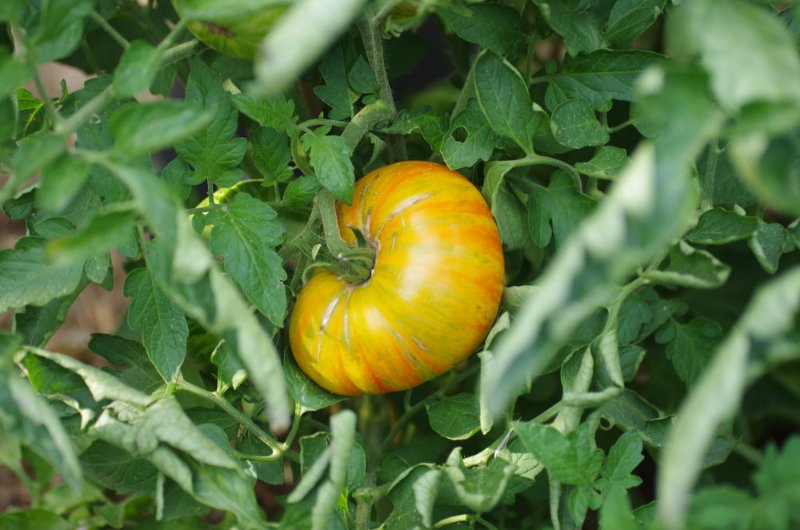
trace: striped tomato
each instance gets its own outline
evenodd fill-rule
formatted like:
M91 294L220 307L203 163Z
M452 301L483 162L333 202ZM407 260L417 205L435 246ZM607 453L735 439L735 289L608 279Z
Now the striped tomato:
M497 226L480 192L463 176L435 163L413 161L393 164L374 171L357 182L352 206L338 205L337 214L343 238L353 244L356 240L353 230L360 230L377 254L370 279L358 284L351 284L326 270L318 270L300 292L292 313L289 332L292 351L301 369L319 385L335 393L347 395L390 392L408 389L441 374L466 359L481 344L495 318L502 295L504 280L504 260Z

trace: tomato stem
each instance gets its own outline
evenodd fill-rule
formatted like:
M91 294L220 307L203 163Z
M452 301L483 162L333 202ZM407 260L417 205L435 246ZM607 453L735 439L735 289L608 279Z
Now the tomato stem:
M372 493L358 496L355 517L355 527L359 530L369 530L373 504L379 498L374 493L377 472L383 451L383 435L387 428L389 419L383 395L363 395L359 400L358 409L359 429L364 437L367 456L367 464L364 491L372 490Z
M375 259L375 251L369 246L360 246L350 247L342 238L339 229L334 197L327 191L323 190L317 196L323 227L326 245L329 252L328 257L332 258L329 263L321 263L332 269L335 274L349 283L354 284L362 283L370 278Z

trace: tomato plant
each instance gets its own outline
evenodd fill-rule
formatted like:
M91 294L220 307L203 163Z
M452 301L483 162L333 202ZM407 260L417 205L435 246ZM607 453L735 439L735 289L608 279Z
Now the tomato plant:
M789 530L800 526L800 206L800 8L792 2L740 0L1 0L0 13L0 529L385 529Z

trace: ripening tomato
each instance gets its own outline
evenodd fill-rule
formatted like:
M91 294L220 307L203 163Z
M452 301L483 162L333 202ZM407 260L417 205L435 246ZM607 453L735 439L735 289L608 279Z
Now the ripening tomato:
M504 285L504 261L499 233L489 208L479 191L464 176L435 163L414 161L392 164L372 172L357 182L352 206L338 205L337 215L344 240L355 243L354 229L361 231L377 253L370 278L359 284L350 284L327 270L318 270L303 288L292 312L289 332L292 351L301 369L313 380L331 392L347 395L405 390L440 375L468 357L482 343L497 314Z

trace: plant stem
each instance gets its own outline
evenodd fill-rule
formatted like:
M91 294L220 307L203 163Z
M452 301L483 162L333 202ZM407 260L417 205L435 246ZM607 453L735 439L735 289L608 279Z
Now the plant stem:
M177 389L190 393L213 403L225 412L238 421L250 432L274 452L269 456L273 456L277 459L284 454L291 459L297 461L298 457L259 426L249 417L221 396L212 392L208 391L180 378L177 383Z
M109 22L96 11L93 10L90 14L90 18L108 33L123 49L127 50L130 46L130 42L123 36L112 26L108 23Z
M166 50L162 59L161 66L166 66L179 61L192 55L200 42L196 40L191 40L186 42L176 45Z
M378 87L378 97L385 102L389 109L388 118L395 118L397 111L387 73L383 50L382 35L381 27L383 19L373 15L368 11L366 15L359 20L358 27L361 34L368 60L375 77ZM404 138L392 136L388 143L392 157L396 160L404 160L408 159Z
M391 118L394 114L391 107L384 100L380 99L362 108L347 125L341 135L352 154L360 141L366 134L380 122L386 119Z
M367 492L376 486L376 477L383 450L382 437L388 423L388 415L385 405L383 396L367 394L360 398L358 411L359 421L359 430L363 435L367 453L366 474L364 487ZM355 526L357 530L369 530L373 504L377 498L372 492L357 497L355 520Z

